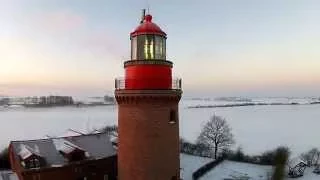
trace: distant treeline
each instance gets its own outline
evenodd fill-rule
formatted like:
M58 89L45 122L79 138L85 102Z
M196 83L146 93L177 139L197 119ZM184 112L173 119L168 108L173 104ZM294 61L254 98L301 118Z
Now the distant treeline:
M231 104L215 105L200 105L190 106L187 108L218 108L229 107L233 107L250 106L265 106L270 105L274 106L285 105L309 105L320 104L320 101L313 101L315 102L305 103L299 103L295 102L289 103L239 103Z
M104 101L107 102L115 102L115 98L113 96L105 95L104 97Z
M223 157L223 159L226 159L239 162L243 162L256 164L263 165L276 165L276 156L279 149L285 151L289 154L289 149L286 147L279 147L274 150L272 150L266 151L259 155L249 155L245 154L241 148L238 148L238 149L234 151L230 150L226 150L219 154L219 157ZM180 139L180 151L183 153L192 155L205 157L209 157L213 158L214 157L211 149L206 146L202 144L198 144L189 142L183 139Z
M74 100L73 100L72 96L43 96L37 97L39 96L35 96L31 97L18 97L20 98L12 97L0 98L0 105L15 105L34 106L42 106L61 105L70 105L74 104Z

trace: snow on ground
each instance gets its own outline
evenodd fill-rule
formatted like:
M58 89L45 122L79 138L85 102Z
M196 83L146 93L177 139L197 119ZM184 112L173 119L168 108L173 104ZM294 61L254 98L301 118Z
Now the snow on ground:
M320 179L320 175L318 175L312 172L314 169L315 168L306 168L304 172L304 175L302 177L296 178L285 178L285 180L318 180Z
M237 162L226 160L220 164L206 174L202 177L199 179L204 180L265 180L270 179L267 177L271 177L273 171L272 166L258 165L254 164ZM298 178L294 178L294 179L301 180L318 180L320 179L320 175L318 175L312 172L314 168L306 168L305 173L304 171L304 176ZM285 180L293 180L293 178L290 178L286 177Z
M206 174L201 178L199 179L204 180L221 180L225 179L232 180L245 180L249 179L256 180L266 180L271 176L272 170L272 166L265 166L253 164L236 162L232 161L225 160L220 164Z
M180 169L181 178L184 180L192 180L192 173L194 172L201 167L206 164L212 161L214 159L202 157L190 155L185 154L181 153L180 156L180 165L181 171Z
M2 170L4 171L0 171L0 180L18 180L18 178L16 174L9 170Z
M250 103L255 104L263 103L264 104L289 104L294 103L304 105L317 102L320 102L320 98L316 97L305 97L301 98L295 97L265 97L267 98L259 97L251 98L231 97L222 97L218 98L184 98L182 102L183 105L188 107L203 106L211 106L232 105L238 105Z
M224 117L228 122L232 128L236 143L234 148L241 147L247 154L256 155L260 154L264 151L274 149L280 145L285 145L289 147L293 155L298 155L309 150L314 147L320 147L320 141L315 140L320 134L318 130L320 126L320 104L315 105L285 106L256 106L224 108L201 108L189 109L188 106L200 104L216 104L214 99L208 100L190 100L186 99L181 101L179 108L179 118L180 136L191 142L195 142L203 126L210 118L214 114ZM33 108L25 108L22 106L14 107L10 106L0 107L0 121L4 122L0 128L0 150L7 146L11 140L39 139L45 136L61 136L68 128L85 133L90 132L95 129L99 129L104 126L117 124L117 106L69 107ZM229 101L218 101L221 103L240 103L246 99L226 99ZM276 98L259 99L264 102L269 101L276 102ZM301 131L301 127L308 130L301 133L296 133ZM251 101L256 102L257 98L252 98ZM290 101L301 102L293 99L289 99ZM278 101L285 101L286 99Z

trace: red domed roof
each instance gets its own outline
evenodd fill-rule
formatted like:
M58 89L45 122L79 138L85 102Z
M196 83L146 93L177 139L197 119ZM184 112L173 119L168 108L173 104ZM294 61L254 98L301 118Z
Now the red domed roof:
M149 34L154 34L159 35L166 36L166 33L162 31L160 27L154 23L152 21L152 16L150 15L146 15L142 24L141 24L131 33L131 37L138 36L136 35Z

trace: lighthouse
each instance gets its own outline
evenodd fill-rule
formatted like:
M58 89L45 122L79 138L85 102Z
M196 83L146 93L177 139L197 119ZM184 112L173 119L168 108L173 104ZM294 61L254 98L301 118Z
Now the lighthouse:
M173 78L172 75L173 62L166 59L166 43L167 35L158 25L154 23L150 14L145 15L143 14L141 22L135 30L130 34L131 48L131 59L124 62L125 76L115 80L115 95L118 105L118 131L119 135L118 148L118 179L123 180L176 180L180 179L179 140L179 120L178 105L182 95L181 79Z

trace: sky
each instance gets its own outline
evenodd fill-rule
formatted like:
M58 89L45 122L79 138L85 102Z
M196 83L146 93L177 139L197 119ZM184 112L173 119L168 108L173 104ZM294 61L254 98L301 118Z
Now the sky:
M129 59L130 45L129 34L138 25L141 14L141 9L149 7L149 11L153 16L153 21L159 25L168 35L167 44L167 58L174 63L174 76L183 78L183 90L186 95L197 96L201 95L220 96L320 96L320 0L270 0L266 1L250 0L174 0L115 0L0 0L0 95L21 96L54 95L99 96L106 94L112 94L114 89L114 78L123 76L123 62Z

